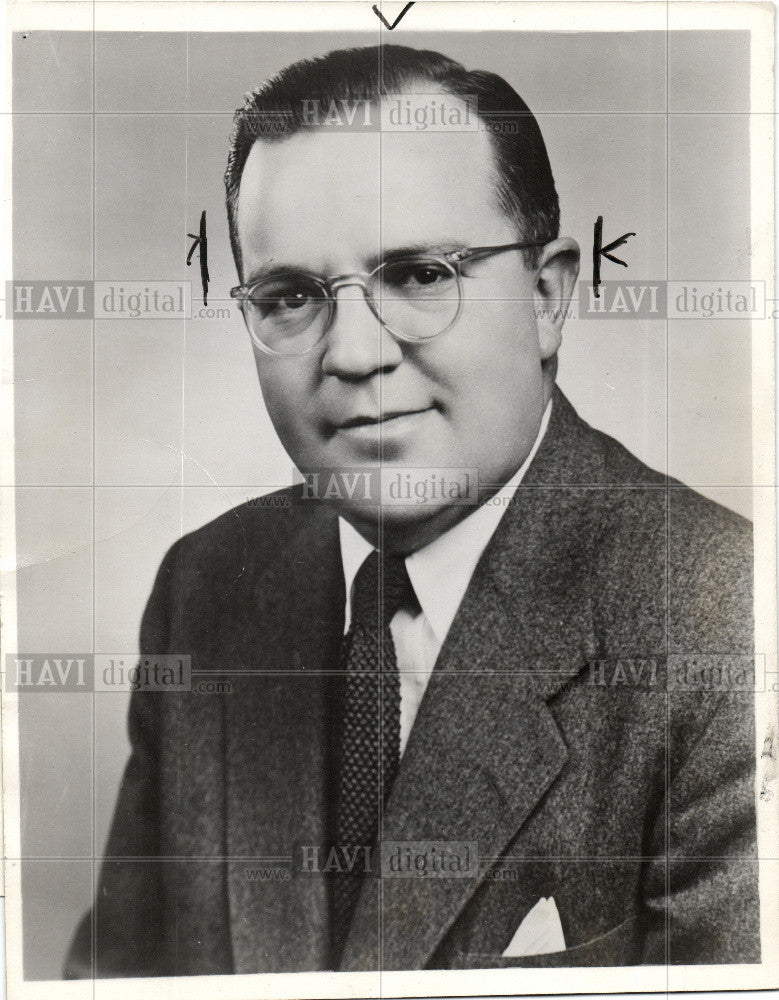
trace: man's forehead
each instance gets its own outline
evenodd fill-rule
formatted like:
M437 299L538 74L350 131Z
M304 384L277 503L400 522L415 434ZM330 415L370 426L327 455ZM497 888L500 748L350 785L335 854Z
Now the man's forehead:
M271 254L284 257L286 263L315 264L310 255L318 248L332 250L334 256L360 243L369 255L378 245L386 248L432 241L460 232L466 242L475 229L487 231L491 222L506 222L494 205L495 172L489 140L485 132L387 133L361 131L336 134L332 129L300 133L279 142L256 142L248 157L239 188L237 223L246 266L250 271L253 261ZM299 262L289 258L298 252L303 257Z

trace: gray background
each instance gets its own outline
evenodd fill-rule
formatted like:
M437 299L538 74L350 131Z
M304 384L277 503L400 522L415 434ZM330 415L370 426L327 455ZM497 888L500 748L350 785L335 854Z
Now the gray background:
M27 279L192 280L195 305L200 306L198 267L186 268L185 255L202 210L207 210L212 307L230 309L229 316L178 321L18 322L15 329L18 651L133 653L139 619L161 557L175 538L247 498L291 482L291 463L275 437L260 397L250 347L240 316L225 299L234 280L221 188L232 112L247 91L291 61L339 46L377 43L380 32L360 34L98 34L34 32L14 37L14 277ZM606 241L630 229L639 235L623 251L635 280L760 280L750 273L749 35L736 32L580 34L416 33L400 25L390 41L436 49L474 68L488 68L508 78L538 116L548 146L562 206L564 232L578 238L583 250L582 280L589 283L593 222L601 213ZM565 324L559 383L585 419L621 440L642 459L749 517L752 504L750 323L718 320L673 322L577 320ZM127 694L23 696L20 711L25 975L33 979L57 977L75 923L88 906L128 747L125 732ZM605 262L603 278L616 279L620 270Z

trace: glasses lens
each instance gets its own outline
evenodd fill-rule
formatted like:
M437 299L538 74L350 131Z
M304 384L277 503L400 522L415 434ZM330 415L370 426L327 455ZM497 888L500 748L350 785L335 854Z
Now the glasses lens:
M455 270L445 261L438 258L419 256L388 262L379 269L374 278L375 283L372 293L383 322L396 335L409 340L425 340L436 336L449 327L456 317L460 303L459 281Z
M245 301L245 314L250 333L260 344L276 354L293 356L302 354L313 348L324 335L328 313L328 300L324 289L312 278L303 274L292 273L273 276L254 285Z

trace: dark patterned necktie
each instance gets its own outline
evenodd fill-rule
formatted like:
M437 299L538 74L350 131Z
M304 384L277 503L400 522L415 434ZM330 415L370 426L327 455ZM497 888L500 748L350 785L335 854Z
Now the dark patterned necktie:
M336 844L340 858L357 858L354 872L340 873L334 882L333 935L334 955L340 957L360 890L367 853L363 848L373 849L378 833L381 804L386 800L398 768L400 756L400 682L394 645L389 627L391 619L401 607L418 608L404 560L398 556L381 556L375 549L359 569L354 583L351 626L342 646L342 667L346 672L341 739L340 775L338 788Z

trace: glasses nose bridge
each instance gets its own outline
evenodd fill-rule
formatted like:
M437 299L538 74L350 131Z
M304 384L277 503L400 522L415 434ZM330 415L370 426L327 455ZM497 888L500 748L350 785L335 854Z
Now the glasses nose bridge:
M351 286L360 288L363 300L367 305L371 312L383 327L389 329L381 316L376 302L371 291L370 284L376 272L369 273L361 272L338 275L328 279L326 283L326 287L330 297L331 309L330 319L328 325L328 331L334 322L337 305L337 292L342 288Z
M331 296L335 300L338 291L342 288L352 286L360 288L366 300L370 303L371 297L369 282L372 275L360 272L356 273L338 275L328 279L326 283Z

